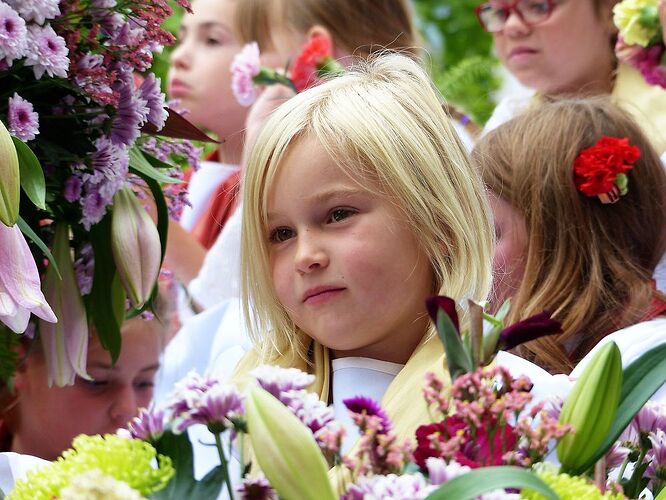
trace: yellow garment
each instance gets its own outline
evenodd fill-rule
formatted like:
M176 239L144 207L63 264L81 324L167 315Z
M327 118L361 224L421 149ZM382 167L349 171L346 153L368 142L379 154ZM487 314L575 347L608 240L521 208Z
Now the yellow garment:
M651 141L660 156L666 152L666 90L658 86L648 84L637 69L621 63L618 67L616 80L612 93L612 98L615 103L631 114Z
M443 347L438 337L436 336L421 341L408 361L389 386L381 401L381 405L393 422L395 431L399 439L413 438L417 427L430 422L428 409L423 397L424 376L426 372L434 372L444 380L449 380L448 372L445 368L445 359ZM331 368L329 350L314 341L312 350L313 354L310 367L304 360L291 353L281 357L271 364L283 367L293 367L315 375L315 380L309 390L319 395L320 399L328 404L330 395ZM241 360L232 381L241 387L247 384L250 378L249 372L261 364L260 357L256 349L252 349ZM359 382L359 394L363 393L361 380Z

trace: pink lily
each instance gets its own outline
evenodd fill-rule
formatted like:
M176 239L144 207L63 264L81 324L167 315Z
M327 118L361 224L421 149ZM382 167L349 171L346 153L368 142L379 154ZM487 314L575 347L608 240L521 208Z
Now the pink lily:
M61 274L62 281L58 276L54 267L50 266L47 272L44 286L45 294L53 306L60 321L56 324L40 322L39 330L49 372L49 386L55 384L60 387L73 384L77 375L86 379L91 379L86 370L89 333L86 312L76 280L69 243L69 228L65 223L56 227L54 243L52 252Z
M40 288L40 276L32 254L22 233L17 225L9 227L0 222L0 321L17 333L22 333L26 330L31 312L46 321L53 323L57 322L57 318L45 298Z

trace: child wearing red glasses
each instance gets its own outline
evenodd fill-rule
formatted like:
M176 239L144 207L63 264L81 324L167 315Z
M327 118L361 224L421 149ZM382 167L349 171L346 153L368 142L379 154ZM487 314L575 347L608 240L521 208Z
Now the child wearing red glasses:
M535 91L537 98L507 99L499 104L487 126L487 130L494 128L548 96L566 95L580 97L610 93L614 101L633 115L660 154L666 152L666 90L646 84L638 71L617 62L614 51L617 30L613 23L612 9L618 0L492 0L477 7L477 14L483 27L492 34L497 54L503 64L523 85Z

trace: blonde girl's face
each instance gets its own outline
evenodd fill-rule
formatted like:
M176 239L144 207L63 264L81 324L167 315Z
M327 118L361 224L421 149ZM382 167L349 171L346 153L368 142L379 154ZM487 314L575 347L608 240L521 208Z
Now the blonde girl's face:
M178 44L172 54L169 75L169 97L180 99L182 107L189 111L188 119L198 125L208 128L222 137L240 133L243 129L248 109L240 105L232 94L230 67L234 57L242 49L233 32L232 21L234 17L237 0L195 0L192 5L193 13L184 15L178 37Z
M15 451L53 460L69 447L73 438L82 433L87 434L112 433L124 426L138 413L138 409L149 405L153 395L154 379L158 367L162 343L162 327L155 321L144 321L137 317L126 322L123 328L121 353L115 365L111 364L109 353L101 347L96 336L91 337L87 362L88 373L94 380L88 381L78 377L73 385L60 388L47 386L48 374L43 356L29 360L25 370L16 374L16 384L19 400L19 421L12 445Z
M271 262L273 283L279 300L295 324L308 335L331 349L336 357L359 356L401 363L406 362L425 332L428 324L424 301L433 291L433 274L427 257L418 244L414 231L397 208L383 197L372 194L348 176L313 138L304 137L291 146L281 163L269 195L267 234Z
M519 288L523 277L527 255L528 238L525 220L523 216L505 200L493 193L489 193L489 202L493 214L496 239L495 251L493 257L493 307L497 309L506 300L515 294Z
M541 23L531 26L523 22L515 12L511 13L503 30L493 34L494 44L500 60L523 85L546 94L577 93L585 92L596 93L611 91L611 76L615 63L611 43L613 29L611 15L611 2L607 0L598 13L593 0L555 0L555 6L549 18ZM500 4L513 3L506 0L495 0Z

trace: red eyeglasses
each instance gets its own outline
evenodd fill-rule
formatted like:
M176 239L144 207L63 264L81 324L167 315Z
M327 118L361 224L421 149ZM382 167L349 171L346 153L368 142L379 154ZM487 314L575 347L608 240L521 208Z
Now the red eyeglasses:
M516 0L511 3L487 2L477 6L475 10L480 23L485 30L492 33L498 32L503 30L512 12L515 12L523 22L531 26L545 21L551 14L555 5L555 0Z

